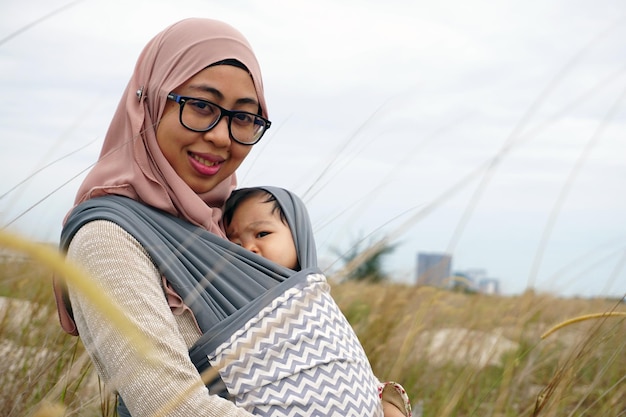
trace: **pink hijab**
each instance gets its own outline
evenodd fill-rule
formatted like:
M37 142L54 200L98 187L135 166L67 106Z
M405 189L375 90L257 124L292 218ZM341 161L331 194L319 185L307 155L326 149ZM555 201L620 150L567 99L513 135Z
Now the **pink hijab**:
M198 18L190 18L171 25L152 39L146 46L139 57L133 74L115 113L105 138L99 159L80 187L75 200L75 205L92 198L109 194L125 196L185 219L220 236L224 236L220 226L221 208L225 200L236 185L236 175L232 175L207 193L197 194L179 177L161 152L156 139L156 127L165 107L167 94L209 65L225 59L234 59L244 64L250 72L264 117L268 117L259 65L249 44L242 34L232 27L220 21Z

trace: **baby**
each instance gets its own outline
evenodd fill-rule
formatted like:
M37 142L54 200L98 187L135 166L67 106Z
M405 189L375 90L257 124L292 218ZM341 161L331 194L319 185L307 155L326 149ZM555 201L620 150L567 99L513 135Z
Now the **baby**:
M316 255L311 225L304 205L300 199L291 192L275 187L256 187L235 190L224 206L223 222L227 237L232 242L280 265L295 271L316 266ZM330 309L336 309L342 319L332 322L337 334L343 334L346 339L351 340L354 347L354 356L341 358L340 362L348 362L367 377L359 383L367 385L367 381L377 386L377 390L369 391L380 396L384 390L386 394L383 403L385 416L411 415L410 404L403 388L394 382L380 383L373 373L358 339L350 325L341 314L329 294ZM403 411L397 415L398 409ZM324 381L319 381L321 386Z
M262 188L244 188L233 192L225 206L223 219L227 237L231 241L263 257L295 271L300 269L295 243L284 212L280 206L274 195Z

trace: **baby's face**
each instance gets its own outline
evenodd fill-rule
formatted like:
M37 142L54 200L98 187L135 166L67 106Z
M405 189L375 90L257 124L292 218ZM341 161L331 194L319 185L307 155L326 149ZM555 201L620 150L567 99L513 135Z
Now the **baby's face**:
M294 270L298 268L298 261L294 241L289 227L281 221L280 215L277 211L273 212L274 202L265 202L267 197L263 195L249 198L238 206L226 231L228 239L233 242L278 264Z

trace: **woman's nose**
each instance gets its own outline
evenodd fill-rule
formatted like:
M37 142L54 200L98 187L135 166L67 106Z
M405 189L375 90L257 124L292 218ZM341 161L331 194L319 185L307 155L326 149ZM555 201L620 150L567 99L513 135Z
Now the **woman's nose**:
M204 133L203 138L205 141L212 142L215 146L220 147L225 147L230 145L229 121L228 117L222 117L216 125L210 130Z

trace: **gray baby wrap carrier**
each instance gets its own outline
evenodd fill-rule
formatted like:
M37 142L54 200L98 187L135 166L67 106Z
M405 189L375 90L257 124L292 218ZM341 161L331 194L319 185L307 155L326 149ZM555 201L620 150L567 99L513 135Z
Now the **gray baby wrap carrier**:
M228 398L251 413L259 416L346 417L382 416L382 407L377 392L377 383L365 354L353 330L330 295L327 281L316 265L316 251L307 212L299 198L283 189L263 187L274 195L284 212L293 235L301 270L297 272L278 265L192 224L124 197L109 196L92 199L78 206L71 214L62 233L61 245L66 250L73 235L87 222L102 219L115 222L140 242L170 285L191 309L203 335L190 350L190 358L201 373L210 367L218 371L219 377L207 385L210 393ZM121 401L119 415L130 415Z

